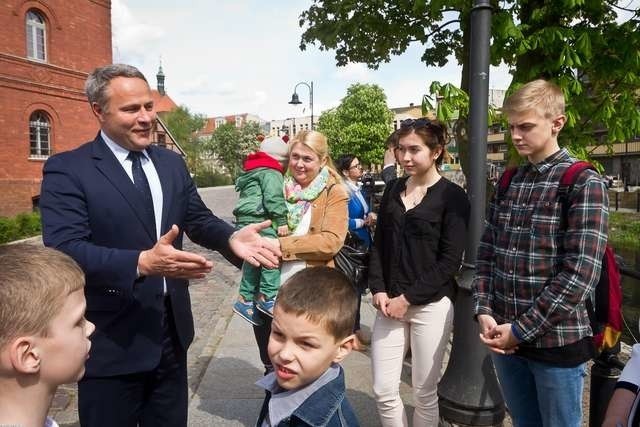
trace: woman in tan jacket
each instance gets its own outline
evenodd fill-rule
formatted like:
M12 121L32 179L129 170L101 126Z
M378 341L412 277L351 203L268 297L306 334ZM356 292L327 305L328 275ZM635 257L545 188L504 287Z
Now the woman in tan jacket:
M279 238L282 255L281 284L294 273L308 266L328 265L333 267L333 258L343 245L348 227L348 194L328 154L328 147L326 138L322 133L314 131L302 131L295 136L289 148L288 174L285 178L285 198L289 212L288 221L291 232L289 236Z
M348 226L348 194L329 156L327 140L322 133L315 131L302 131L297 134L290 143L289 152L288 173L285 179L284 191L288 209L288 224L291 231L290 235L278 239L282 253L281 276L281 284L290 276L308 266L327 265L333 267L333 259L344 243ZM260 311L256 311L262 324L254 327L256 338L260 351L261 358L268 372L271 367L266 351L270 330L270 317Z

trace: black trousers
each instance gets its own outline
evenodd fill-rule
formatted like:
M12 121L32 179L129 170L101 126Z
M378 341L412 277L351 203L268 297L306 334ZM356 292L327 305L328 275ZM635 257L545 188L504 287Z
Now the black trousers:
M272 318L258 310L257 309L257 314L262 321L261 325L253 327L256 341L259 350L260 358L265 368L265 375L274 370L268 355L268 345L271 327Z
M145 427L150 426L187 427L188 394L186 352L180 345L177 335L169 298L166 298L163 322L164 333L162 355L158 366L152 371L109 377L100 377L84 378L78 383L79 393L79 406L80 426L85 427Z

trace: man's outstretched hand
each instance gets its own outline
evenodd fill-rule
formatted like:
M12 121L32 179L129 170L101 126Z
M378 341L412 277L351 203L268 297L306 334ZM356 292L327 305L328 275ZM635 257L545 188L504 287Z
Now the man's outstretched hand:
M189 279L203 278L208 273L212 270L213 263L202 256L189 252L176 249L172 244L179 233L178 227L174 224L170 230L164 235L160 237L158 241L151 249L141 252L138 261L138 271L141 276L162 276L174 278Z
M247 225L234 233L229 240L229 244L232 251L238 256L252 265L256 267L261 265L268 268L276 268L279 264L279 259L282 255L279 243L277 239L268 239L261 236L259 232L271 225L271 221L269 220L260 223Z

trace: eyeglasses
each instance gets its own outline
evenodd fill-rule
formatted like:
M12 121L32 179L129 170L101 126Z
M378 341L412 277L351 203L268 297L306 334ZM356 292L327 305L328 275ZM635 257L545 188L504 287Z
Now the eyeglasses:
M436 126L429 120L424 118L414 119L408 118L410 119L406 119L401 122L401 128L407 128L411 127L416 128L423 127Z
M362 165L358 163L358 164L353 165L348 168L350 170L356 168L357 168L361 170L362 170Z

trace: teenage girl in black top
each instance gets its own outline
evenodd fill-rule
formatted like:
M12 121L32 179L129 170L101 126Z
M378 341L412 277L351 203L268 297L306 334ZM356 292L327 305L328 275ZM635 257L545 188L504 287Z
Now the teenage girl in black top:
M389 182L381 203L375 239L370 258L369 286L373 295L373 304L379 310L373 327L372 356L374 391L382 426L407 426L406 414L398 392L404 356L410 345L412 352L412 379L415 409L412 426L438 426L438 408L437 387L444 353L452 327L453 315L452 301L456 288L455 275L459 268L466 239L469 213L469 203L465 191L440 175L438 169L444 156L447 139L446 129L440 122L423 119L404 121L399 131L399 156L407 177Z

